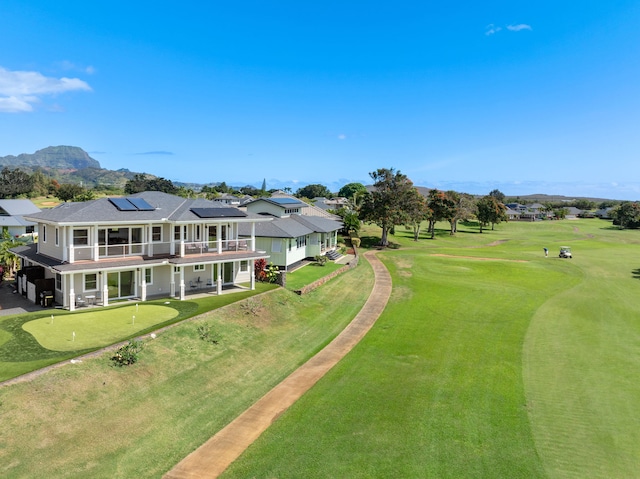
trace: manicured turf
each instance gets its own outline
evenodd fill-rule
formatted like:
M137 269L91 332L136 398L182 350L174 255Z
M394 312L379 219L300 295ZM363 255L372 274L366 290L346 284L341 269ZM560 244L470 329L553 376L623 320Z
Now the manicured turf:
M344 266L343 264L338 264L332 261L328 261L325 265L321 266L316 263L311 263L293 272L287 274L287 289L294 291L300 289L304 286L310 284L319 279Z
M85 349L102 347L119 341L123 338L133 335L174 318L180 313L170 305L174 301L168 301L169 305L157 305L142 303L119 308L115 311L106 309L92 309L71 315L60 315L56 321L55 314L48 317L42 318L24 323L23 329L33 335L41 346L47 349L55 351L74 351L80 349Z
M640 231L616 231L600 220L499 225L496 231L449 238L442 231L439 240L422 242L412 251L406 239L395 237L405 248L381 255L393 275L394 291L391 303L366 339L311 391L290 409L228 470L224 477L523 477L638 477L640 473L640 357L638 351L640 332L636 253ZM574 246L574 260L558 260L556 250L565 243ZM542 246L549 247L552 256L544 259Z
M274 288L274 285L258 283L255 291L247 291L184 301L165 299L140 303L138 309L146 308L134 320L135 306L127 302L108 307L71 312L64 310L28 313L0 318L0 381L12 378L52 364L60 362L91 351L103 346L124 340L229 304ZM154 311L163 311L157 316ZM55 316L51 324L51 314ZM76 332L74 341L72 332ZM112 330L118 333L112 335Z

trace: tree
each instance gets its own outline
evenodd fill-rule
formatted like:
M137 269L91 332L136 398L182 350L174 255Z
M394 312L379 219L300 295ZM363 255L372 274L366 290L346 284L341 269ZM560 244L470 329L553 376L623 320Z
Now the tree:
M613 223L619 225L620 229L631 228L638 227L638 223L640 223L640 205L636 202L624 202L610 210L610 215L613 219Z
M12 169L5 167L0 173L0 198L15 198L21 195L26 195L31 192L33 185L32 177L26 172L18 168Z
M368 192L366 188L363 184L359 183L350 183L343 186L338 192L338 196L346 198L352 201L356 194Z
M493 196L487 195L479 200L477 203L477 217L480 224L480 233L483 233L483 226L491 223L493 231L494 224L499 223L504 220L506 220L506 207Z
M10 249L26 244L26 240L17 239L12 237L7 230L3 230L0 242L0 265L3 269L3 274L11 271L15 271L17 267L19 259L15 254L10 251Z
M494 189L487 195L493 197L499 202L504 204L505 196L500 190L496 189Z
M267 196L266 179L266 177L263 181L262 186L260 192L260 196Z
M144 174L136 174L133 178L126 183L124 190L125 194L133 194L148 191L158 191L170 194L176 194L178 190L171 181L163 178L159 178Z
M464 193L459 193L452 191L447 191L446 194L453 202L453 213L450 217L449 220L451 226L451 230L450 234L453 235L457 232L457 223L461 220L467 220L475 214L476 208L476 204L474 199L471 195Z
M324 185L318 184L311 184L297 190L296 196L300 198L307 198L312 199L318 197L332 197L331 192Z
M429 191L427 200L429 209L431 210L431 214L429 218L429 230L431 233L431 239L435 239L435 223L439 221L450 220L455 214L455 202L444 192L434 189Z
M414 241L418 241L422 222L429 219L433 212L428 207L426 200L422 194L414 187L411 192L407 196L407 204L406 208L407 220L407 226L411 227L413 230Z
M342 218L343 226L343 234L348 235L352 231L358 233L361 227L361 223L357 213L354 211L343 207L337 210L336 214Z
M76 201L76 198L84 194L86 191L83 187L77 184L71 184L68 183L60 185L56 193L56 197L61 201L65 202L70 201Z
M408 220L406 208L412 194L413 184L406 175L392 169L379 169L369 175L374 181L374 190L367 197L360 210L360 216L363 221L377 224L382 230L380 246L388 246L388 233L397 224L406 224Z

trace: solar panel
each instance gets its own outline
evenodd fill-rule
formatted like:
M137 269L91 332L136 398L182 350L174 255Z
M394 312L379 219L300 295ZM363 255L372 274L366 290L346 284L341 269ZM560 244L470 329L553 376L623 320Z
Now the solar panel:
M214 218L237 217L245 217L248 215L246 213L236 208L229 207L229 208L222 207L220 208L191 208L191 211L199 217L202 218Z
M140 211L154 211L155 209L154 207L150 205L147 201L142 198L134 197L127 197L126 199L131 203Z
M280 204L295 204L300 203L300 201L296 199L292 198L269 198L269 200L275 203Z
M109 200L118 210L123 211L137 211L137 207L125 198L109 198Z

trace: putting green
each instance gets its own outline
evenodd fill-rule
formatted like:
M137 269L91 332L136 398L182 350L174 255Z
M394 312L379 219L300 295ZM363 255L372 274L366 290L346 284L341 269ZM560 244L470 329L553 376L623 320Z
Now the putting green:
M40 345L47 349L57 351L72 351L99 347L108 345L135 334L138 332L176 317L180 312L169 306L140 304L111 309L92 309L88 311L62 315L46 317L25 323L23 329L33 335Z

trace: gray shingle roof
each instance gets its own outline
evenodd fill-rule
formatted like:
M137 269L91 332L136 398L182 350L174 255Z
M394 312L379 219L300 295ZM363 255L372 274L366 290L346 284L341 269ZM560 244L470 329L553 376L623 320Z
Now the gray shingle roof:
M130 196L142 198L155 208L151 211L121 211L110 202L108 198L103 198L86 202L74 203L64 203L54 208L28 215L28 219L36 221L53 222L62 224L113 223L147 222L168 220L178 222L202 221L202 219L192 212L190 208L228 208L230 206L204 199L188 199L160 192L153 191L135 194ZM253 214L248 214L237 220L248 220L269 221L271 218Z

